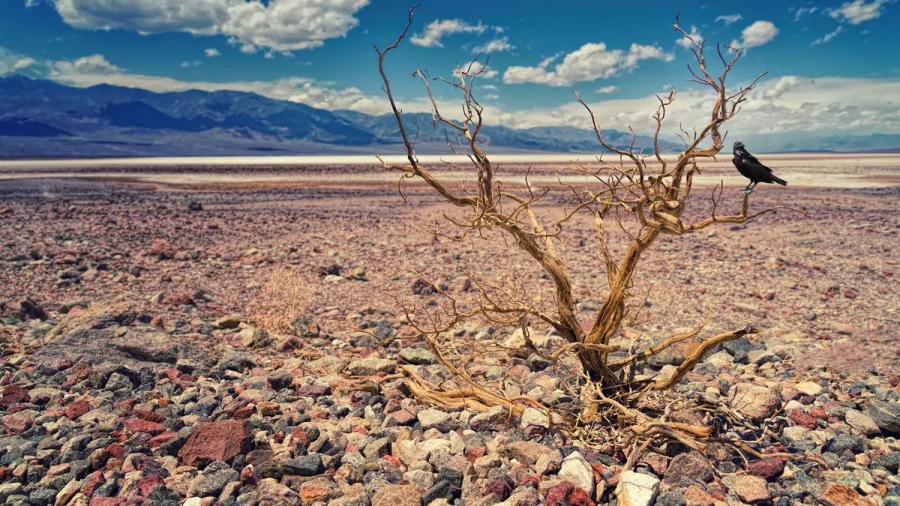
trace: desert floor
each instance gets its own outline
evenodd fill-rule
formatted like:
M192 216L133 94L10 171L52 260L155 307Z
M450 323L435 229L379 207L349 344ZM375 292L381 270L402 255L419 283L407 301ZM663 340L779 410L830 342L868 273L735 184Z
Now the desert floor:
M552 310L552 283L526 255L500 240L454 240L458 232L442 216L462 217L422 185L396 186L397 178L372 165L148 166L0 165L0 335L5 435L0 434L0 475L16 482L0 494L32 505L64 493L86 502L99 494L130 504L148 501L153 489L159 505L192 497L229 504L251 504L273 494L288 504L395 504L414 484L424 504L443 498L477 504L531 504L532 498L560 492L573 504L589 504L558 483L578 478L520 453L518 430L506 439L499 421L438 414L412 403L400 388L369 400L385 413L362 413L360 392L339 392L344 369L382 377L404 363L433 364L427 357L403 355L402 346L422 347L402 308L436 312L448 299L421 293L420 275L463 300L466 273L517 289L521 300ZM762 329L747 346L771 350L738 364L739 349L721 353L690 384L721 381L748 382L758 369L767 379L757 381L798 413L783 425L804 425L810 448L824 454L836 436L900 432L895 377L900 369L900 268L900 159L889 155L792 157L771 163L790 186L760 185L750 198L752 212L778 206L791 207L741 225L721 224L692 234L662 237L641 261L629 321L618 340L640 336L639 348L710 319L701 337L754 325ZM843 491L820 485L837 477L802 467L820 483L810 490L783 468L774 471L754 469L752 480L727 476L695 485L672 481L655 490L690 498L706 493L692 504L757 503L784 497L833 505ZM573 278L582 321L588 324L605 294L605 277L590 216L576 216L556 243ZM100 434L129 452L152 455L168 472L141 488L150 471L94 462L82 447L75 456L55 451L78 433ZM715 185L724 182L720 213L737 213L745 183L724 159L697 178L688 220L705 217ZM551 165L510 162L500 171L512 188L525 180L550 191L536 213L547 222L559 216L553 205L567 199ZM454 448L446 460L401 453L407 440L450 438L454 429L488 430L497 440L470 454ZM191 427L247 418L240 451L198 449ZM624 465L590 454L585 500L639 503L636 489L603 491L604 466ZM838 384L838 375L869 375L872 395L892 407L891 418ZM874 485L849 486L853 501L899 491L900 480L874 472ZM808 415L854 399L870 423L861 430L845 411L809 422ZM900 461L900 444L888 436L863 451L896 475L882 457ZM825 370L836 383L803 397L786 385L806 374L814 381ZM507 336L515 330L476 322L461 325L458 336ZM332 445L388 460L397 470L355 463ZM405 338L382 349L359 329ZM92 462L87 474L57 467L72 459ZM453 168L438 171L439 177L465 185L470 180ZM667 473L654 459L641 462L647 473L662 479ZM101 478L120 487L106 493L86 485ZM861 462L856 448L829 469ZM495 457L506 481L481 464ZM535 471L548 485L527 485L526 473ZM48 468L79 482L77 487L54 479ZM215 400L207 413L196 411L205 395ZM313 442L311 423L332 443ZM421 414L408 420L396 414L399 406ZM610 247L620 254L626 242L620 233ZM103 376L74 372L82 362ZM126 376L137 390L116 390ZM60 443L27 449L50 436ZM217 475L224 485L205 489L205 483ZM222 468L205 465L203 458L225 461ZM64 419L79 430L58 431ZM565 176L562 181L576 186L584 179ZM298 449L297 440L309 437L309 448ZM353 411L335 410L345 400ZM655 364L678 363L677 355ZM537 368L528 379L540 384ZM45 474L26 474L41 465ZM531 470L515 471L525 461Z

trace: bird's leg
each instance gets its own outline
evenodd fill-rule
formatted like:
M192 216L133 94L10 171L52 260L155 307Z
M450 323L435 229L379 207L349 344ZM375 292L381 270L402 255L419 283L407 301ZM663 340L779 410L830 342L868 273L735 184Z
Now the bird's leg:
M747 194L748 194L753 192L755 187L756 183L752 182L742 191Z

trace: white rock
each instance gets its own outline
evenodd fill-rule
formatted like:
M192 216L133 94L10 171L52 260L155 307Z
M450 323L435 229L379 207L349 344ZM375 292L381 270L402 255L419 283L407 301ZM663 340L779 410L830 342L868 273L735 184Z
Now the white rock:
M797 390L805 395L811 396L815 396L822 392L823 387L817 383L813 382L802 382L795 385L795 387Z
M523 430L531 425L543 427L549 427L548 419L546 413L534 407L527 407L523 412L520 419L520 426Z
M594 490L594 478L593 471L590 465L579 452L575 451L563 460L558 476L562 479L566 480L582 489L591 498Z
M621 474L615 492L618 506L650 506L654 501L659 491L659 480L653 477L632 471L628 471Z
M846 412L845 419L846 423L852 428L862 434L868 436L880 433L880 429L874 420L869 416L857 410L849 410Z

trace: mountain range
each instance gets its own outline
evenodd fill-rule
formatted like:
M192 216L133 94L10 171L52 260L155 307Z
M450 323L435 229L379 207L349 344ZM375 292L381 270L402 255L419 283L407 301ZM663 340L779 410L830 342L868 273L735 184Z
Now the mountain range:
M0 79L0 158L75 158L90 157L276 155L309 154L405 154L393 114L375 116L347 110L327 111L299 103L272 99L246 92L193 90L181 92L155 93L143 89L103 85L84 88L70 87L51 81L15 75ZM544 127L513 129L501 126L483 126L480 137L484 145L506 153L529 152L602 152L593 131L571 127ZM416 148L421 154L448 153L447 141L457 142L452 133L448 136L443 127L434 127L430 113L403 113L404 124L411 134L417 132ZM629 133L607 130L604 137L616 146L625 147L632 141ZM652 147L652 137L639 135L634 144L638 149Z
M285 155L316 154L405 154L393 114L374 116L355 111L318 109L301 103L272 99L248 92L194 90L164 93L103 84L85 88L67 86L51 81L16 75L0 78L0 158L67 158ZM483 127L478 140L495 153L599 153L603 151L593 131L574 127L539 127L520 129L492 125ZM754 145L756 152L848 152L869 151L896 152L900 146L900 134L844 136L795 137L780 135L759 136ZM416 137L416 150L421 154L448 154L447 142L459 144L453 133L433 124L430 113L403 113L406 130ZM618 147L628 148L632 134L613 130L603 130L605 140ZM652 151L652 137L639 134L633 146L639 150ZM663 139L660 144L681 145Z

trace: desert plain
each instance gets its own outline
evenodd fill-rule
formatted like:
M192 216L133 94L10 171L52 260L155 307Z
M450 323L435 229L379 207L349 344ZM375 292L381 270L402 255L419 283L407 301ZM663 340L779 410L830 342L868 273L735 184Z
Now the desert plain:
M701 337L754 324L761 332L713 351L676 390L714 396L756 424L733 432L773 459L679 451L649 454L625 470L628 448L591 444L527 411L517 419L501 407L484 412L431 406L411 394L400 367L414 367L437 384L454 383L417 334L403 308L439 309L446 298L424 287L434 284L451 295L471 293L467 272L515 284L535 307L553 306L552 282L525 254L503 241L454 240L454 229L442 215L458 213L421 183L399 181L373 160L314 159L0 162L0 418L0 503L23 504L703 504L900 504L900 403L900 289L900 156L891 154L791 155L765 157L788 187L760 184L750 198L751 212L782 205L804 211L781 210L740 225L720 224L692 234L662 237L642 260L633 290L633 314L617 339L642 348L709 319ZM533 356L512 354L473 365L469 373L511 396L527 395L563 409L578 400L563 371ZM604 296L605 277L590 216L575 216L558 242L573 280L580 318L589 323ZM499 180L549 191L537 210L551 217L571 186L584 185L584 177L556 174L574 155L528 159L496 157ZM724 154L697 176L688 217L705 217L715 185L724 184L719 213L737 213L746 183ZM517 329L477 321L461 323L451 337L514 343ZM471 185L472 175L423 156L452 187ZM651 375L683 360L676 349L650 363ZM554 343L550 329L531 321L545 343Z

